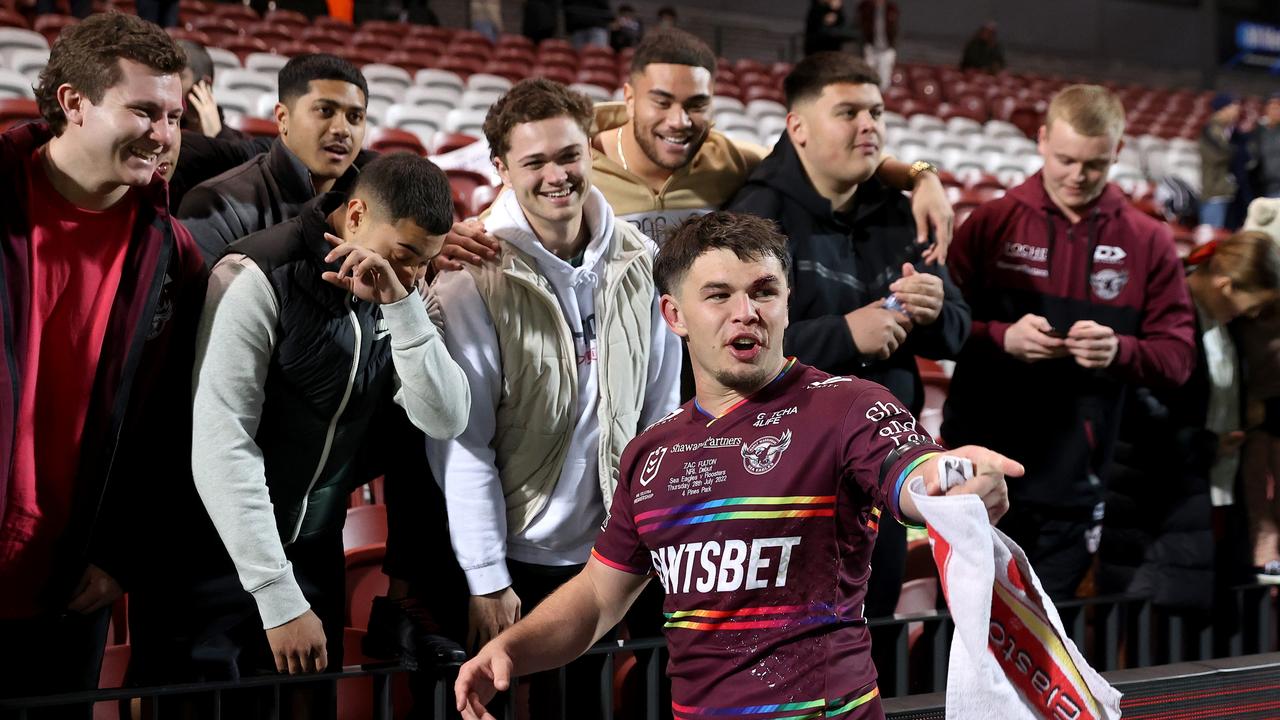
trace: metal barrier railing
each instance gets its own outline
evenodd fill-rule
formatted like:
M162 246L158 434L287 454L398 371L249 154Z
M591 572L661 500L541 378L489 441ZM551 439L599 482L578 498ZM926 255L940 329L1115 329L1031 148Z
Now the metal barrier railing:
M1280 585L1249 585L1232 589L1230 605L1213 613L1196 614L1174 613L1155 608L1146 596L1122 595L1093 597L1056 604L1071 638L1097 671L1109 671L1280 651L1277 635ZM0 700L0 717L27 718L40 709L137 699L144 701L180 696L201 699L202 715L223 718L222 701L226 693L253 688L271 689L268 717L280 717L282 691L301 684L328 684L329 699L336 704L339 683L364 678L372 679L371 707L362 716L376 720L390 720L394 715L392 680L399 675L410 677L415 686L415 702L431 707L434 718L456 717L452 687L457 669L448 668L416 673L399 664L348 666L340 672L303 676L267 676L234 681L145 688L108 689L54 696ZM884 697L944 691L953 625L948 612L941 611L868 621L871 628L894 628L895 665L889 675L892 687L881 686ZM622 716L629 719L657 720L670 716L664 701L666 642L660 638L598 642L586 655L603 659L599 670L600 718L616 718L615 676L622 653L635 655L634 672L643 672L642 708L630 694ZM556 670L560 717L564 719L568 668ZM515 718L515 682L505 705L505 717ZM145 716L153 720L161 717L156 703Z

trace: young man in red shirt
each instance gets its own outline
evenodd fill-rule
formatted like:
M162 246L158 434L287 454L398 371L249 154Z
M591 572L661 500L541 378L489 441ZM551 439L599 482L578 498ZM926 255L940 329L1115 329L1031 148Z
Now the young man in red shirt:
M653 574L663 588L674 710L679 717L697 719L800 710L841 720L883 718L863 606L872 545L884 510L897 519L920 521L905 479L922 474L936 493L935 467L941 450L885 387L849 376L833 376L783 356L783 337L788 321L788 243L769 219L716 212L689 221L667 239L653 267L665 322L688 343L697 396L637 436L626 448L610 512L584 570L462 667L456 686L458 708L465 718L489 717L482 705L516 676L560 666L584 652L620 619ZM1008 508L1005 475L1021 475L1020 465L981 447L964 447L950 452L972 460L976 475L948 492L980 495L994 523Z
M6 361L0 364L0 583L0 636L13 651L0 657L0 698L95 688L112 602L148 554L127 532L160 532L158 525L128 518L154 490L141 484L173 484L165 467L185 476L190 386L190 353L205 283L202 259L190 236L168 214L166 185L158 173L178 135L182 106L179 73L185 64L184 54L162 30L131 15L97 15L61 33L35 91L44 120L0 133L0 181L9 200L0 210L4 247L0 262L0 340Z

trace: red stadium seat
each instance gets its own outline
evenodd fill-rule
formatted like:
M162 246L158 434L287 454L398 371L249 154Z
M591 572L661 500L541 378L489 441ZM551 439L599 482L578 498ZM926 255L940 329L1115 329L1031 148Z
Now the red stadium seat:
M412 75L424 68L430 67L439 59L436 54L400 50L388 53L383 58L384 63L400 67L406 70Z
M594 84L605 88L610 91L614 90L619 86L617 73L613 71L601 71L588 69L584 69L576 76L576 82Z
M412 23L380 20L367 20L358 27L360 32L376 34L395 37L402 39L407 38L412 30Z
M247 56L252 53L259 52L266 53L270 52L270 48L264 41L257 38L245 36L235 36L237 37L228 38L216 43L217 46L234 53L238 56L242 64Z
M321 47L313 42L301 41L295 41L275 47L275 51L282 56L291 57L304 54L313 54L322 52Z
M460 58L446 55L439 60L435 67L438 69L447 70L455 73L465 80L471 75L481 71L484 66L482 62L472 59Z
M385 544L371 544L346 550L346 626L367 629L373 598L386 593L389 583L387 576L382 572L382 565L385 554Z
M296 37L296 31L286 26L279 25L264 21L250 26L246 29L246 35L263 41L271 49L278 52L278 48L294 41Z
M483 72L502 77L514 83L524 78L528 74L530 65L513 61L499 60L493 60L484 66Z
M492 56L493 60L498 61L507 61L523 63L530 65L534 64L535 58L533 51L527 48L511 46L501 47L496 48Z
M491 49L493 44L488 37L478 31L459 29L453 31L452 36L453 41L479 45Z
M205 32L211 34L221 34L234 36L240 34L241 26L236 20L215 15L194 18L190 24L191 29Z
M371 504L347 509L346 520L343 529L343 545L345 550L352 550L366 545L385 544L387 537L387 514L386 505L378 504Z
M224 3L219 2L213 4L210 8L211 14L217 17L230 19L242 25L253 23L261 19L257 12L247 5L240 3Z
M717 82L715 86L715 95L729 97L742 101L742 92L740 88L737 84L725 82Z
M597 56L585 57L584 55L578 66L580 70L599 70L606 71L612 74L616 74L616 64L612 58L608 58Z
M537 55L537 61L541 64L547 65L556 64L574 68L578 67L579 61L577 55L571 51L558 48L542 48Z
M749 58L745 58L737 61L734 67L735 71L740 75L749 72L753 72L765 75L769 74L767 69L761 62Z
M445 171L451 187L457 194L462 203L465 212L469 215L473 214L472 209L474 203L473 196L478 188L490 186L489 178L477 172L459 169L449 169Z
M99 675L98 687L106 689L120 688L124 685L131 655L131 646L127 644L109 646L105 649ZM103 701L94 704L93 713L94 720L117 720L121 717L119 701Z
M428 153L417 136L410 132L393 128L378 128L370 133L369 148L382 153L405 151L424 157Z
M274 138L278 136L278 126L275 120L242 115L228 123L241 132L254 137Z
M327 46L342 46L346 44L347 40L347 36L330 28L314 27L307 27L302 29L300 34L299 39Z
M477 137L463 133L442 133L437 136L435 147L433 149L433 154L444 154L467 146L477 141Z
M350 38L349 43L360 48L367 48L384 54L398 49L400 44L393 38L383 35L364 32L357 32Z
M33 25L33 29L45 36L46 40L52 45L54 41L63 28L76 24L79 20L73 16L67 15L47 14L36 17Z
M381 63L386 53L384 51L374 48L344 46L336 50L334 54L358 66L362 66L368 64Z
M416 36L404 37L399 47L405 51L421 53L430 53L437 56L443 53L445 49L445 44L435 39Z
M453 43L446 49L444 54L456 59L461 60L473 61L481 66L489 60L492 54L487 47L482 46L469 43Z
M206 47L213 46L212 38L206 33L198 30L191 30L184 28L166 28L166 32L175 40L188 40L199 44Z
M1030 138L1035 137L1044 120L1044 111L1038 108L1033 104L1020 104L1011 111L1008 121L1016 126Z
M26 98L5 98L0 100L0 131L27 121L38 120L41 116L35 100Z
M533 68L530 72L528 76L537 77L544 77L567 85L575 81L576 76L573 70L559 65L541 65Z
M783 93L779 87L757 85L755 86L747 87L743 94L742 100L748 103L753 100L762 99L772 100L781 104L785 104L785 98Z
M538 46L539 50L542 51L553 49L563 50L572 54L576 54L570 42L560 38L548 38L541 41Z
M535 48L534 43L527 36L505 33L499 36L495 47L499 49L511 47L523 49L532 52Z
M341 20L326 16L321 16L316 18L312 24L314 27L331 29L349 36L356 29L351 24Z

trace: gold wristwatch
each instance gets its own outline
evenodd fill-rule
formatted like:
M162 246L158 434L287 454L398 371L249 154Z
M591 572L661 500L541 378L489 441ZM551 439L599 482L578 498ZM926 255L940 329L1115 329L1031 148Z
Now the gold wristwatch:
M917 160L910 165L909 172L909 177L912 183L912 187L915 187L918 177L923 173L930 173L937 175L939 171L937 167L928 161L922 160Z

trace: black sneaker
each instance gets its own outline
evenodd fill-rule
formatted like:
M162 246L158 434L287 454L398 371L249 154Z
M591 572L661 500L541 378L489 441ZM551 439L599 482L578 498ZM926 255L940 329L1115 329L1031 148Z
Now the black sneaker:
M465 651L459 644L439 634L440 629L429 611L415 598L393 600L384 596L374 597L367 633L363 639L362 648L365 655L376 658L399 659L407 669L416 670L422 667L445 667L461 665L467 659Z

